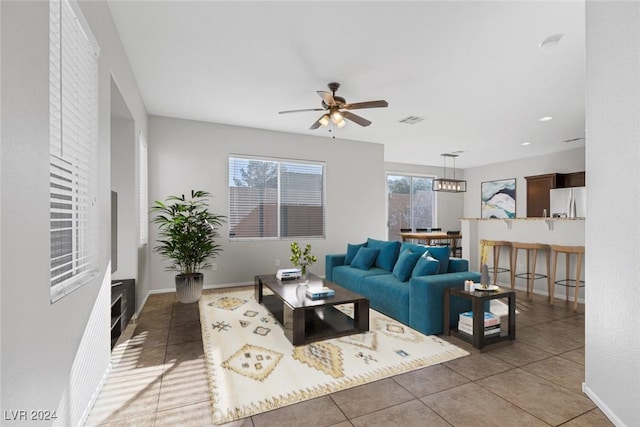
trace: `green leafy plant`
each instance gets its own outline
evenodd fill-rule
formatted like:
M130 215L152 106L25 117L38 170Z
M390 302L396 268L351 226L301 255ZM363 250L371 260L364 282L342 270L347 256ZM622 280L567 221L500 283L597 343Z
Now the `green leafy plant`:
M220 245L215 242L215 238L219 236L218 229L226 220L226 216L209 213L206 199L211 196L209 192L192 190L190 199L184 195L168 197L165 201L154 201L151 211L156 214L153 221L159 228L158 246L154 246L154 250L173 263L167 267L167 271L176 271L182 274L192 274L200 272L200 270L211 267L209 260L218 255L222 250Z
M294 265L296 267L300 267L303 277L307 272L307 268L317 261L317 257L311 254L311 244L307 243L303 252L296 241L293 241L290 246L292 255L291 254L290 260Z

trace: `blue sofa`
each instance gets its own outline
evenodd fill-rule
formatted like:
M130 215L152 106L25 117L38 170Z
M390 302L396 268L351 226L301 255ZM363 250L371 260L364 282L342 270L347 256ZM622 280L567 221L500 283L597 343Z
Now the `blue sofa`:
M343 287L367 297L372 308L401 322L427 335L439 334L443 333L443 312L444 288L463 287L465 280L480 281L480 273L468 271L468 260L449 257L450 247L430 247L404 242L381 241L369 238L365 243L348 245L346 254L326 254L326 279ZM450 325L456 327L459 313L471 310L470 301L452 297L450 308Z

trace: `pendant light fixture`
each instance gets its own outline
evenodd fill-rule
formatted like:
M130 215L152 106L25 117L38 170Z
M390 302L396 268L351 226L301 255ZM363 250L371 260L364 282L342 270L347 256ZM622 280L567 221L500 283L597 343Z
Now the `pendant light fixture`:
M451 192L458 193L462 192L466 192L466 184L467 184L465 180L459 180L455 179L455 158L459 156L456 154L445 153L440 155L443 157L444 165L444 172L442 178L433 179L432 190L434 191ZM453 158L453 178L447 178L446 167L446 162L447 158Z

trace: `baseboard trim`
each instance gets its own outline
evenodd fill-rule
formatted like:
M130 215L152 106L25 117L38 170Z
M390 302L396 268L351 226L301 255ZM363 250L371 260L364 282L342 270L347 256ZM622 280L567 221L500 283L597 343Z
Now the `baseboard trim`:
M543 296L547 296L547 292L542 290L538 290L534 289L532 293ZM510 289L511 285L508 283L504 283L498 282L498 286L499 286L505 289ZM557 299L561 300L565 300L565 294L559 295L557 293L553 296ZM522 286L517 286L513 287L517 290L526 292L526 287ZM585 305L585 300L579 297L578 302ZM569 302L573 302L573 295L570 295Z
M626 424L616 416L614 412L603 402L593 390L588 387L586 383L582 382L582 390L596 405L611 422L617 427L626 427Z

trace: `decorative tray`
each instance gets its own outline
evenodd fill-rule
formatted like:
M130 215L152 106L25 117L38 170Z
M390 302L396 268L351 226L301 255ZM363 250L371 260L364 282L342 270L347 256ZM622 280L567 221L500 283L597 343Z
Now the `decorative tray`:
M486 285L486 287L484 287L481 285L476 285L475 287L475 291L497 291L501 289L496 285Z

